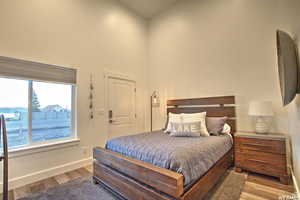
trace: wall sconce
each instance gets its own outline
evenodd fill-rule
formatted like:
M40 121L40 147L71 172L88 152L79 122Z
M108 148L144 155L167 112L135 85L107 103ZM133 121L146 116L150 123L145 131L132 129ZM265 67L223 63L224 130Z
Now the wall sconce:
M150 123L151 127L150 129L152 133L153 130L153 107L159 107L160 105L159 93L156 91L154 91L150 98L151 102L150 105L151 103L151 121Z

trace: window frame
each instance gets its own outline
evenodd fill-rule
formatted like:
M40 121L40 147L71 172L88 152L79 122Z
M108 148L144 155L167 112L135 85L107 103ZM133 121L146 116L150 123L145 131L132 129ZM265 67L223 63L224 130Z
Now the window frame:
M28 82L27 86L28 88L28 143L23 145L13 147L9 147L9 152L18 152L18 151L34 149L42 147L52 146L56 144L59 145L66 143L71 143L80 141L77 134L77 115L76 96L77 88L75 84L70 84L58 82L45 81L41 80L31 80L23 78L0 76L0 78L3 78L15 80L23 80ZM71 87L71 118L70 137L46 140L47 141L33 142L32 139L32 102L33 86L33 82L36 82L34 81L39 82L46 83L50 83L64 85L70 85Z

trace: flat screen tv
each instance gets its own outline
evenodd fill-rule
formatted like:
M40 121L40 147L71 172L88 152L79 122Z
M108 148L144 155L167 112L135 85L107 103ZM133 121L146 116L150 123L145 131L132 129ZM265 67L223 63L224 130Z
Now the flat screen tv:
M295 98L296 94L300 92L300 78L299 73L300 69L299 66L298 53L296 43L289 34L283 31L279 30L277 32L277 48L278 62L278 66L280 86L283 104L284 106L290 103Z

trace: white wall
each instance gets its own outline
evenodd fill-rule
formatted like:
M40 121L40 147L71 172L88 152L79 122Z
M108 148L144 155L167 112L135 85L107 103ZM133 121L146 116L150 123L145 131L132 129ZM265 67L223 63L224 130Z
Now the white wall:
M288 128L287 111L281 108L280 94L277 70L276 39L278 1L272 0L225 0L189 0L180 2L167 11L151 20L149 37L150 43L150 52L151 90L158 89L161 93L164 103L166 99L173 98L201 97L223 95L235 95L237 99L237 110L238 130L253 130L251 120L247 114L249 100L273 100L276 112L276 117L272 132L286 133ZM161 106L156 122L157 128L162 126L161 119L165 114L165 106Z
M300 183L300 158L299 154L300 150L300 98L298 95L297 97L294 101L294 102L289 105L289 132L291 140L292 148L293 163L294 171L298 183Z
M280 28L300 37L299 11L300 7L299 0L225 0L188 0L181 1L165 12L151 20L149 37L150 73L150 91L160 90L163 104L166 99L226 95L235 95L237 99L237 110L238 130L249 131L254 130L251 121L247 114L248 105L251 100L273 100L276 114L272 132L288 134L292 137L292 142L295 171L299 181L300 177L299 141L300 137L300 104L299 97L288 107L282 107L278 78L276 48L276 30ZM159 128L163 126L166 108L164 104L155 113L155 127Z
M95 120L89 120L88 101L90 73L94 74L95 84L95 101L96 111L104 108L104 84L103 75L104 69L129 75L137 80L137 102L138 132L145 131L145 108L147 81L146 75L147 59L147 22L124 7L118 1L112 0L35 0L22 1L16 0L1 0L0 5L0 55L62 66L70 66L78 69L78 134L81 140L80 145L11 159L9 166L10 180L51 168L77 163L85 163L91 156L91 147L104 145L107 135L105 128L106 121L103 115L96 114ZM88 148L88 152L84 155L84 148Z

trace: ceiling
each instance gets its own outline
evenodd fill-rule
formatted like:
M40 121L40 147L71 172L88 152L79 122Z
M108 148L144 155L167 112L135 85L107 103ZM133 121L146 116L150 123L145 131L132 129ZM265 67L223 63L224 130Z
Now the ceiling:
M162 11L166 9L179 0L119 0L128 7L132 9L138 13L146 18L150 18Z

